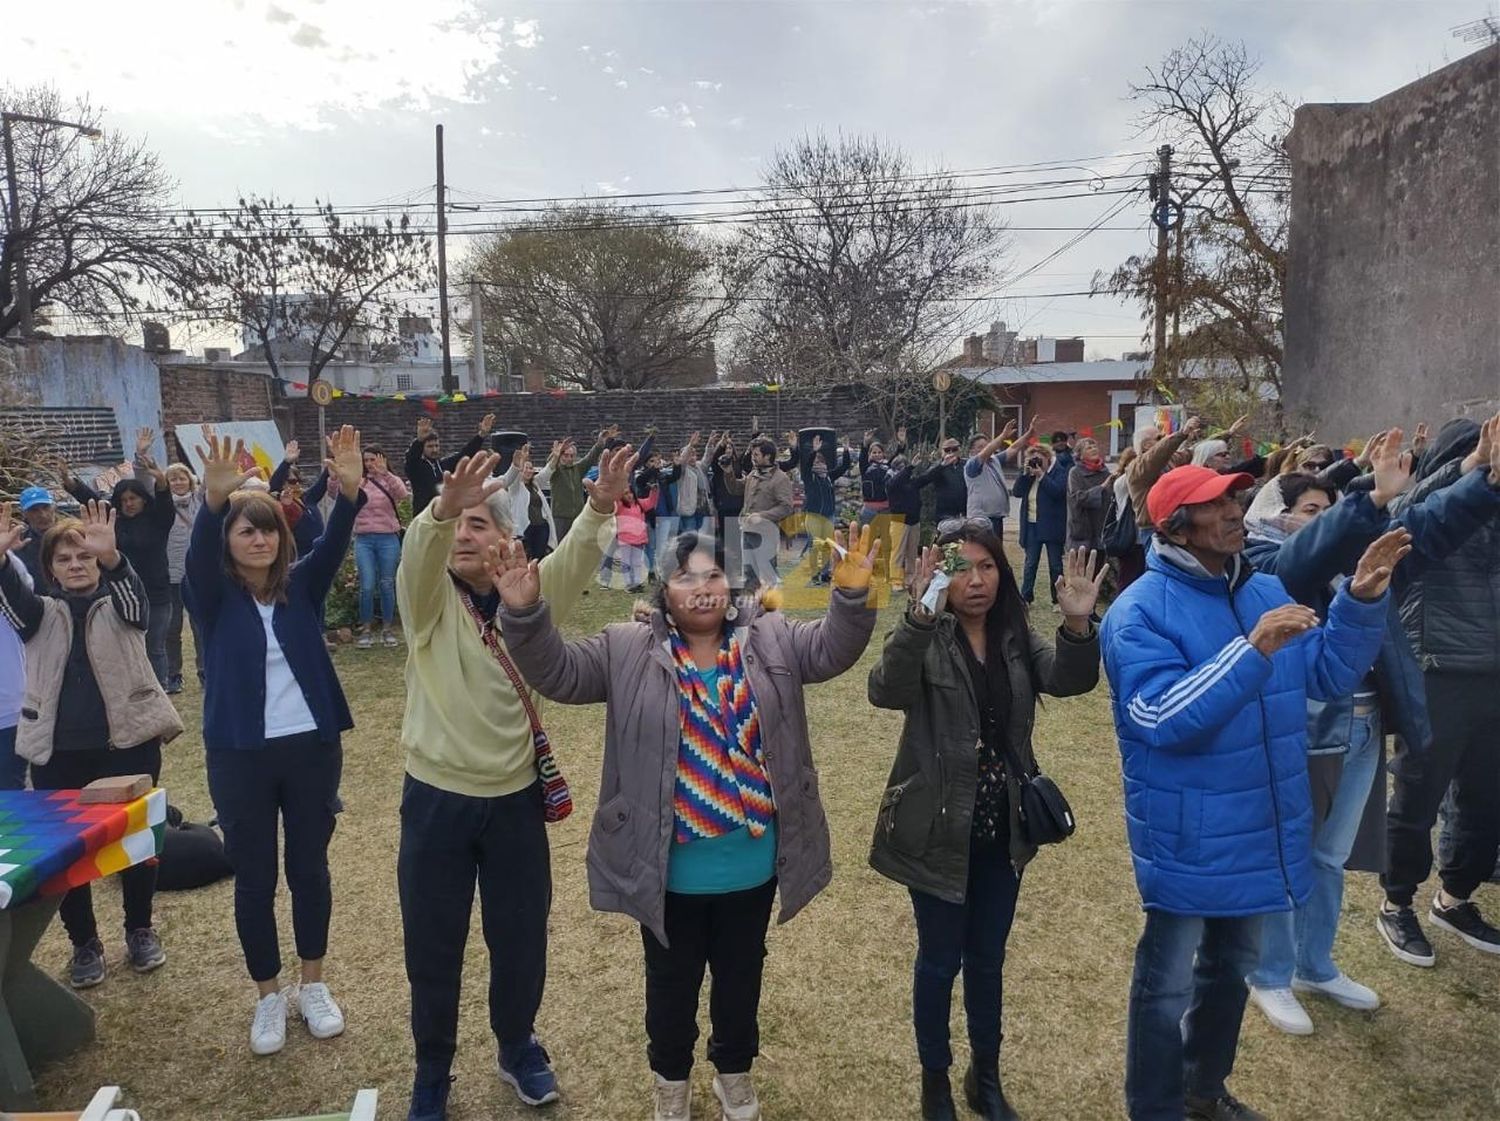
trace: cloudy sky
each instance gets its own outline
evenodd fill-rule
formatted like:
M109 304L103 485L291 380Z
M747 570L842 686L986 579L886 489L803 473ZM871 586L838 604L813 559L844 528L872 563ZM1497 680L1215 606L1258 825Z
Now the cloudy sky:
M1470 51L1449 29L1494 11L1488 0L1171 0L1006 0L967 4L708 0L514 3L480 0L54 0L7 6L4 78L17 85L50 80L66 95L86 94L107 111L107 125L148 137L180 184L181 203L210 209L250 190L308 203L316 196L344 204L431 197L433 124L445 124L448 178L454 202L754 186L775 146L817 128L873 134L903 147L918 164L963 169L1059 161L1105 172L1140 171L1157 138L1136 133L1126 87L1169 47L1205 30L1244 42L1262 59L1264 83L1299 101L1364 101L1402 85ZM1089 335L1091 358L1133 348L1140 329L1136 311L1100 301L1047 295L1087 287L1089 276L1146 244L1143 201L1012 287L994 312L1030 334ZM1084 197L1006 207L1016 227L1090 225L1117 199ZM1012 271L1026 270L1074 236L1066 231L1018 230Z

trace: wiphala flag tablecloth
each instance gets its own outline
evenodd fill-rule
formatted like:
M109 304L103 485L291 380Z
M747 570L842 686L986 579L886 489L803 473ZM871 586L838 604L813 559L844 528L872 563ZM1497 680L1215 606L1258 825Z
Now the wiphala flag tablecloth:
M112 804L80 804L78 791L0 791L0 908L18 905L37 895L54 895L157 857L161 853L166 819L167 800L165 790L158 787L133 802Z

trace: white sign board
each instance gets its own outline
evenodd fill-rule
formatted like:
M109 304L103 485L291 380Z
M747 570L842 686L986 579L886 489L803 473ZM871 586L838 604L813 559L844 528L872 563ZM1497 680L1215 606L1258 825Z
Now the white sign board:
M196 424L176 425L175 430L177 440L196 475L202 476L205 466L198 449L208 447L204 428L211 429L216 436L234 441L243 441L245 454L241 470L261 467L267 480L284 458L285 446L274 420L233 421L207 425Z

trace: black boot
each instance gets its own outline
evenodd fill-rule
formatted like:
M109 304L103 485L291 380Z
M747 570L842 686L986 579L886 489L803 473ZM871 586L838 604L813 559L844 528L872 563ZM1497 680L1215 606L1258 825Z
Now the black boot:
M1000 1083L997 1059L987 1059L973 1058L964 1077L964 1091L968 1107L986 1121L1019 1121L1019 1117L1011 1108L1006 1100Z
M921 1114L923 1121L956 1121L956 1114L947 1070L930 1070L924 1067L922 1071L921 1100Z

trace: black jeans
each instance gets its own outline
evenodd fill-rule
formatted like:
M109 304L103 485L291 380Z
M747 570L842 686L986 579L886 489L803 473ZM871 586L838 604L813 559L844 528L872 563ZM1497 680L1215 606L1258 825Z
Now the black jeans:
M31 766L32 785L35 790L76 790L98 778L149 773L154 783L159 780L161 765L160 742L153 741L133 748L72 751L55 750L48 763ZM126 931L150 927L152 923L152 904L157 878L157 867L154 862L125 868L119 876L123 898ZM60 916L72 945L83 946L99 935L93 908L90 885L86 884L69 890L59 908Z
M546 522L528 526L523 535L523 542L527 558L535 560L544 559L551 551L549 543L551 529Z
M1451 781L1454 814L1451 820L1452 849L1438 871L1443 888L1452 896L1465 899L1493 873L1500 840L1500 703L1500 680L1488 676L1427 672L1425 680L1433 740L1427 753L1416 755L1404 751L1394 766L1395 782L1387 819L1387 871L1381 878L1387 897L1393 905L1408 906L1432 869L1431 832Z
M208 751L207 781L235 876L234 912L236 928L250 975L257 983L277 978L282 968L275 912L277 888L278 816L285 839L284 865L292 900L293 931L299 959L317 961L326 955L332 901L327 849L334 830L342 762L341 745L320 742L316 731L267 740L261 749Z
M654 934L642 926L645 965L648 1060L652 1071L670 1081L688 1080L698 1036L697 1013L705 966L711 971L709 1059L720 1074L748 1073L759 1049L758 1014L765 954L765 939L776 889L775 878L760 887L738 892L702 895L666 893L665 927L670 946L663 946Z
M972 1054L977 1059L991 1061L998 1056L1001 1044L1002 979L1005 951L1018 897L1019 879L1010 863L1004 843L972 846L965 903L955 904L914 889L910 891L917 925L918 945L913 984L913 1018L920 1064L931 1071L947 1070L951 1066L950 1017L953 983L962 969L966 1018Z
M477 876L484 938L490 955L489 1011L491 1028L501 1046L525 1042L531 1036L545 986L548 915L551 901L550 851L545 831L541 783L506 797L481 798L444 791L406 775L402 795L398 880L418 1082L446 1079L456 1050L461 977Z

